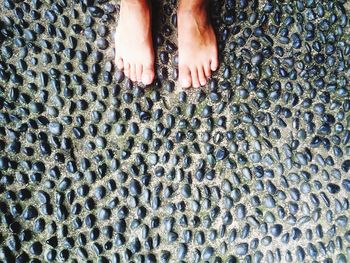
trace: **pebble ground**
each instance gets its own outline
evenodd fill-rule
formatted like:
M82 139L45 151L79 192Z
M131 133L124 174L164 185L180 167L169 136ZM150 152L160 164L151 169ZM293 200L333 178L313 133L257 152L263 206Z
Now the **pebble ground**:
M177 86L176 0L154 1L155 14L156 82L147 89L132 83L116 70L113 63L114 32L119 14L119 2L104 0L2 0L0 6L0 262L261 262L308 262L343 263L350 262L349 198L350 190L350 101L349 90L350 62L349 3L345 0L330 1L302 0L291 1L241 0L213 1L211 9L220 49L220 68L206 87L184 91Z

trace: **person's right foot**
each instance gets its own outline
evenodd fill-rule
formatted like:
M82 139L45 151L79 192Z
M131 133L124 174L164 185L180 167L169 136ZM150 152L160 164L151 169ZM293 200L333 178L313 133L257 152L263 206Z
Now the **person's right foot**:
M215 71L218 67L218 54L216 37L207 12L207 0L197 1L199 5L192 5L193 1L181 0L178 12L178 35L179 57L179 79L182 87L187 88L191 86L195 87L204 86L209 78L211 77L212 71Z
M146 85L152 84L154 77L154 53L152 41L151 24L151 12L148 0L122 0L118 25L116 31L115 46L116 60L116 64L119 70L123 70L125 75L133 81L141 82Z

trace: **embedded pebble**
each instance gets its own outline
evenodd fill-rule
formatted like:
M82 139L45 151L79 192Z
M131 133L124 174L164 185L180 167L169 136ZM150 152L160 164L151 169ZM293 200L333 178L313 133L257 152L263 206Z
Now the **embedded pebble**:
M349 22L350 6L347 1L319 1L309 0L283 1L212 1L210 10L218 45L220 66L204 88L178 91L178 50L176 38L177 0L155 1L156 23L154 38L157 77L153 84L145 88L127 78L114 64L115 29L120 11L120 1L100 0L66 1L32 1L4 0L1 5L0 36L0 262L9 262L247 262L350 262L349 200L350 186L350 136L349 61L350 53Z

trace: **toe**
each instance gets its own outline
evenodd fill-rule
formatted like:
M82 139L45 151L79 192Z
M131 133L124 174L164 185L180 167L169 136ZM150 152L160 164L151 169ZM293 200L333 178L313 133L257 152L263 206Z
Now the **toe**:
M197 69L198 68L195 67L191 68L192 86L196 88L200 87L200 85L198 75Z
M121 57L117 57L116 60L116 65L119 70L123 70L124 66L124 65L123 61Z
M179 71L179 79L182 87L184 88L188 88L190 87L192 83L191 82L191 74L190 69L186 66L181 66L180 64Z
M136 66L135 64L131 64L130 67L130 78L132 81L136 81Z
M145 85L150 85L153 81L154 77L154 73L153 66L149 66L147 67L143 67L142 74L142 83Z
M199 66L197 69L198 73L198 77L200 85L202 86L206 85L207 81L207 79L205 75L204 68L203 66Z
M203 68L204 68L204 72L207 79L210 79L211 77L211 70L210 63L206 63L208 64L205 64Z
M217 57L213 57L211 60L211 66L210 66L212 71L216 71L218 67L218 58Z
M142 71L143 67L142 64L138 64L136 67L136 76L137 82L142 82Z
M130 64L128 63L124 63L124 73L129 79L130 75Z

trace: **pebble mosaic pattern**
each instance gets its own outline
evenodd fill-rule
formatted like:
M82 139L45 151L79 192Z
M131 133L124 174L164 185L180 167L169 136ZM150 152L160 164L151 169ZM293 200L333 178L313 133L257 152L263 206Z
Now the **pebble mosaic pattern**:
M350 190L350 104L349 89L350 63L349 4L346 0L330 1L303 0L289 1L240 0L213 1L211 8L219 44L221 66L206 88L184 91L176 85L176 0L155 1L155 34L157 81L147 89L133 84L113 68L113 38L119 10L119 2L104 0L2 0L0 8L0 41L1 45L0 78L0 262L287 262L350 262L349 198Z

